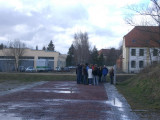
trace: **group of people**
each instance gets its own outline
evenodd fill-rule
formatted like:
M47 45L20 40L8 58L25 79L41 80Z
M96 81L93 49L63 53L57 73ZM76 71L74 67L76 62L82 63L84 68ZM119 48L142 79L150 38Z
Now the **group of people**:
M87 63L85 64L81 64L77 65L76 71L77 79L77 84L93 85L97 85L101 82L107 82L106 77L107 79L107 75L109 72L110 79L110 83L113 84L114 69L112 67L109 71L108 69L104 64L103 68L102 66L97 66L97 64L93 65L88 65Z

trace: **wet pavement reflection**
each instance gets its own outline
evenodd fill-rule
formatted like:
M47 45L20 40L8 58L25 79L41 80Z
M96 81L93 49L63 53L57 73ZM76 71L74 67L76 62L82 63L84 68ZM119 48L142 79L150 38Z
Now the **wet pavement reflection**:
M18 91L13 93L0 96L0 118L4 118L1 120L36 120L34 119L43 120L99 120L137 120L138 118L130 108L130 107L122 96L119 96L114 86L107 84L101 84L98 86L91 86L78 84L78 85L74 82L70 82L49 82L33 87Z

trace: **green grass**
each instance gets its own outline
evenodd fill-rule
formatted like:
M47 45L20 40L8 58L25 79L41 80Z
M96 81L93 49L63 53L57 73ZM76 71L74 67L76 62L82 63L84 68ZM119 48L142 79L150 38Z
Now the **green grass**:
M137 75L131 78L117 84L119 85L115 86L118 88L119 92L123 94L129 103L131 105L132 109L147 109L151 110L160 109L160 76L157 77L156 75L159 75L155 72L157 71L153 72L155 70L151 70L152 72L153 73L148 72L144 73L144 72ZM157 72L159 72L158 70ZM154 73L154 77L153 75Z
M20 73L22 74L16 73L0 73L0 82L7 81L5 80L10 80L14 81L15 80L21 82L29 82L44 81L72 81L76 80L76 76L74 75L67 75L61 74L63 75L59 74L58 75L52 74L41 74L43 75L39 74L36 74L32 73L34 74L30 74Z

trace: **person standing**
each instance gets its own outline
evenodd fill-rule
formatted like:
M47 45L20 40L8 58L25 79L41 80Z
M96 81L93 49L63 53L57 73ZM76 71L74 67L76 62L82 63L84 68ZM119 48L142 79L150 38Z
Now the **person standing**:
M110 78L110 83L113 84L114 71L114 69L112 67L109 72Z
M87 85L87 81L88 73L86 67L86 65L83 65L83 71L82 69L83 73L83 84Z
M81 85L83 83L82 72L82 64L80 64L79 69L80 74L79 79Z
M90 65L88 69L88 79L89 85L91 85L93 80L92 70L92 66Z
M78 70L79 65L79 63L76 68L76 74L77 80L77 84L79 84L79 68Z
M93 85L98 85L98 69L96 63L92 72L93 74Z
M77 67L76 71L77 77L77 84L78 84L82 83L82 65L78 64Z
M102 73L102 67L100 67L102 66L98 67L98 79L99 77L98 81L101 82L103 81L101 81Z
M88 72L89 66L87 62L86 64L87 76L87 84L89 84L88 76Z
M108 70L106 66L104 65L103 69L102 70L102 81L105 82L106 82L106 77L108 73Z

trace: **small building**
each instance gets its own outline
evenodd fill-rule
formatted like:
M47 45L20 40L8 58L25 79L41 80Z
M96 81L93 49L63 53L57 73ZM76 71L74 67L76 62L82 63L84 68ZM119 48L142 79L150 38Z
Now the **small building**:
M51 69L55 69L58 66L65 67L66 65L66 56L61 54L58 52L52 51L36 50L29 49L25 49L24 53L21 57L20 55L19 62L19 66L25 66L23 67L34 66L32 67L36 68L36 64L37 60L42 59L47 60L48 62L48 67L53 68ZM4 72L7 71L14 71L15 69L14 60L15 62L14 56L9 56L4 52L8 50L8 48L0 50L0 71Z
M149 65L156 63L160 61L160 56L158 51L160 50L160 36L159 27L157 26L135 26L130 32L124 36L123 40L123 44L122 61L122 66L123 72L130 73L137 73L146 66Z
M107 65L112 66L116 64L116 61L119 57L121 53L121 50L115 49L116 48L112 48L110 49L102 49L98 51L99 56L100 55L103 54L104 60L104 64Z

